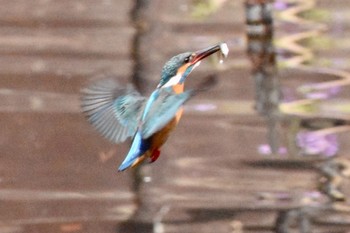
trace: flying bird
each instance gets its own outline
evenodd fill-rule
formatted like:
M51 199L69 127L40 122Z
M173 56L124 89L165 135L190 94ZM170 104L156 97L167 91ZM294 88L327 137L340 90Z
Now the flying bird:
M171 58L163 67L160 81L156 88L148 98L143 96L131 86L121 86L115 79L106 79L95 82L86 88L82 90L82 109L90 123L107 139L115 143L119 143L124 142L127 138L132 138L132 143L128 153L118 169L118 171L122 171L130 167L133 167L139 164L147 158L152 162L156 161L160 154L160 148L166 141L170 133L178 123L181 117L183 110L182 106L197 92L193 89L189 90L184 90L184 83L189 74L200 64L201 60L215 53L219 53L221 57L220 60L228 55L228 48L225 42L205 49L194 52L188 52L182 53Z

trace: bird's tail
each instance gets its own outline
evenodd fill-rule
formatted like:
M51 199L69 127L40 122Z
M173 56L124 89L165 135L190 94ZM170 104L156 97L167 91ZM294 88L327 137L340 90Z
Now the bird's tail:
M137 132L134 137L133 140L131 147L127 155L121 165L119 166L118 171L123 171L130 167L131 166L144 154L147 149L146 150L145 140L143 140L140 132Z

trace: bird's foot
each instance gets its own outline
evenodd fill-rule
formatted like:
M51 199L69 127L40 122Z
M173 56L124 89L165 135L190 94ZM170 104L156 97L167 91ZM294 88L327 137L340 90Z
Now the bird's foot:
M155 161L159 158L160 154L160 150L159 149L155 149L150 157L151 160L150 163L156 162Z

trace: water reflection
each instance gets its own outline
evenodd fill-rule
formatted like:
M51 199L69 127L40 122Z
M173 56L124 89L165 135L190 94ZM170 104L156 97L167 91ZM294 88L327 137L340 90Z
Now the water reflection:
M343 72L326 70L325 74L339 75L336 81L332 80L320 83L314 83L304 84L298 88L298 96L291 96L292 92L286 92L285 88L281 90L280 82L276 70L276 66L272 41L273 33L265 29L270 27L271 19L264 21L263 17L254 16L248 12L247 17L248 29L252 24L254 28L262 24L265 30L248 30L248 49L248 54L251 59L253 66L252 76L256 84L256 110L267 119L268 134L266 143L260 144L257 149L258 153L271 157L265 164L273 168L272 164L276 163L281 165L280 159L285 159L285 164L306 159L303 163L310 163L309 169L314 169L319 175L316 188L312 193L317 193L316 206L309 201L305 203L303 199L309 196L305 193L302 198L288 194L291 202L294 198L301 203L300 207L280 211L276 220L276 232L288 232L296 228L300 232L312 232L312 219L317 218L320 210L335 208L332 202L346 201L346 197L342 190L343 179L349 177L349 161L345 158L339 158L340 144L337 133L346 132L349 128L346 121L339 119L335 116L324 117L316 110L323 100L327 100L337 97L341 91L341 86L347 85L347 75ZM324 30L324 25L301 18L298 14L312 8L313 4L295 2L290 4L277 0L274 4L275 9L281 12L280 17L288 22L286 26L287 30L291 30L291 22L300 25L304 24L305 31L282 37L276 44L280 45L284 50L279 50L279 57L283 64L280 68L287 66L306 71L321 72L317 67L309 67L305 65L307 61L311 61L313 57L312 51L298 43L303 39L312 37ZM281 200L278 193L268 193L263 195L262 200ZM255 7L262 8L251 12L263 12L264 8L258 3ZM329 201L325 203L320 194L325 194ZM286 111L286 106L293 106L294 110ZM310 117L303 113L315 113ZM249 17L260 21L250 21ZM285 132L287 136L282 136L281 132ZM248 11L252 7L247 4Z
M347 131L347 122L336 117L324 117L323 113L318 111L324 102L339 95L341 90L337 84L328 86L329 82L319 85L321 83L303 82L290 90L283 85L282 75L284 67L288 66L303 72L303 77L316 71L305 64L314 58L311 50L299 44L301 40L318 35L324 29L323 25L315 24L299 16L300 11L305 11L315 6L304 2L264 1L245 1L247 21L247 52L252 64L252 70L251 74L255 85L255 109L264 118L268 129L265 141L257 145L257 153L264 155L261 159L247 164L255 169L283 169L291 171L310 171L315 173L314 186L307 190L293 190L293 186L283 192L271 191L257 193L253 208L186 208L186 212L190 217L182 221L171 220L167 223L166 216L174 211L172 205L156 200L161 187L168 184L154 175L154 171L147 165L141 166L133 171L133 189L136 195L137 210L121 228L123 232L134 232L142 229L142 232L162 232L166 229L164 225L194 224L198 222L217 221L235 219L231 225L234 232L239 232L243 229L257 231L266 229L262 226L252 226L235 218L243 213L260 212L264 214L269 211L274 213L274 225L268 229L278 232L288 232L295 230L302 232L312 232L314 219L319 219L320 213L336 209L333 202L345 201L345 196L341 189L343 183L343 179L348 177L348 169L347 160L337 160L341 152L338 133ZM273 9L279 11L282 18L287 21L286 30L294 32L274 42L273 21L272 13ZM149 60L156 59L146 52L139 55L140 62L146 63L137 67L137 74L133 80L142 87L146 85L145 81L153 80L140 74L148 74ZM207 112L215 113L220 106L211 102L207 103L200 102L187 107L190 111ZM190 183L192 187L220 187L220 183L215 185L207 180L206 186L196 182L206 180L202 178L181 180L183 186ZM144 30L133 46L143 46L141 41L151 38L157 28L152 26L150 31ZM204 158L181 159L187 170L204 161ZM301 28L311 30L299 32L299 28L295 29L292 24L304 24ZM157 173L166 174L162 167L157 167ZM178 178L176 184L180 187L180 178ZM344 77L342 85L349 80ZM281 63L276 62L276 55ZM207 169L208 173L215 169ZM196 161L191 164L187 161ZM173 195L180 199L179 195Z
M348 199L350 110L349 93L350 75L348 71L348 5L346 1L282 0L268 1L260 0L234 1L220 0L166 1L158 0L106 1L34 1L3 1L4 14L0 14L0 21L4 25L0 41L1 103L0 166L1 232L260 232L347 232L350 224ZM146 164L126 173L117 173L115 165L119 163L129 146L109 144L95 133L79 111L78 92L89 74L107 67L124 83L129 76L143 94L148 95L158 81L161 67L165 59L179 51L202 47L222 40L230 42L232 54L224 69L216 72L219 85L187 104L185 119L164 149L164 156L152 166ZM193 75L193 83L208 74L209 65Z
M252 76L255 82L256 98L255 109L266 118L269 129L268 141L268 145L262 145L258 148L261 152L277 154L281 148L279 148L279 121L278 106L281 97L278 77L277 76L276 68L275 51L273 43L273 33L272 2L268 1L263 2L257 1L247 1L246 6L248 49L247 53L252 63Z

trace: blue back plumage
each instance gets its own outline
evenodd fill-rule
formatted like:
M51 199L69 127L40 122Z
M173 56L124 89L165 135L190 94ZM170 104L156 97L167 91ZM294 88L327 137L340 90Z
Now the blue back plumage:
M154 103L158 98L159 96L159 91L161 90L157 89L154 91L153 91L150 97L147 102L143 112L141 120L144 121L146 117Z
M150 145L149 144L148 140L143 138L140 130L138 130L135 135L130 149L127 155L122 163L118 169L120 171L122 171L126 169L131 166L134 162L148 150ZM152 107L152 106L158 97L159 95L159 90L157 89L151 94L150 98L147 101L144 109L142 114L141 121L142 122L144 121L148 113Z
M175 116L177 112L189 98L193 96L193 91L189 90L179 94L174 93L170 88L168 89L162 89L159 91L157 99L153 103L148 112L148 113L144 119L141 132L143 138L148 138L152 136L152 135L160 130L168 124Z
M159 131L175 117L176 113L179 109L192 95L192 91L187 91L183 93L179 94L174 93L171 89L156 89L151 95L146 104L141 119L141 124L137 132L134 137L132 145L125 159L122 163L118 170L121 171L126 169L129 167L141 156L151 147L149 141L152 135Z
M134 138L130 149L127 155L122 163L118 169L118 171L122 171L130 167L134 163L136 159L142 155L149 149L149 145L148 140L143 140L140 132L137 132Z

